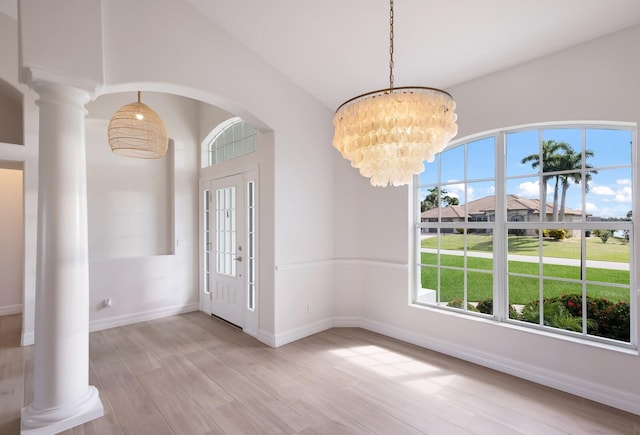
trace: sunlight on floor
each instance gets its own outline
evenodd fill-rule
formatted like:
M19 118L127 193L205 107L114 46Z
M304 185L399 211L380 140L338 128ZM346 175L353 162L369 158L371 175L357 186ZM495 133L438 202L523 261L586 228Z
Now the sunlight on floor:
M342 357L347 361L351 363L368 369L384 376L391 377L439 372L441 368L417 360L399 353L391 351L381 347L372 345L331 350L332 354Z

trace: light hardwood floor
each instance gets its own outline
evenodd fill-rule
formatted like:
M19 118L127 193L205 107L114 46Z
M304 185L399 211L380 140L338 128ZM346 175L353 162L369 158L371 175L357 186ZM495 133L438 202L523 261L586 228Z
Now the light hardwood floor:
M342 328L329 330L277 349L269 348L221 321L198 312L92 333L90 337L90 383L99 388L106 416L63 433L67 435L94 434L268 434L470 434L640 434L640 417L598 404L360 329ZM20 408L31 401L33 347L19 348L20 315L0 317L0 434L18 434Z

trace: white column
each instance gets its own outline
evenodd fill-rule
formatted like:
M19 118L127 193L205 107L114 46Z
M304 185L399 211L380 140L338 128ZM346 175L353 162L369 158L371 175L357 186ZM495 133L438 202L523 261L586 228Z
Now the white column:
M80 89L47 82L34 82L33 87L39 95L39 163L37 264L33 402L22 410L22 434L53 434L102 416L103 408L96 388L88 385L89 353L88 339L89 296L86 175L85 138L84 128L85 106L89 99L89 94Z

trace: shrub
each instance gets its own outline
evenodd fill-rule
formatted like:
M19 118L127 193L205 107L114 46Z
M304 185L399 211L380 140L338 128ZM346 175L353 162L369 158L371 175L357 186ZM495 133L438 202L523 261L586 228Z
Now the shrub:
M567 231L563 229L547 229L543 230L543 237L546 238L552 238L558 240L564 240L567 236Z
M586 299L587 313L587 332L592 335L628 342L630 341L630 308L628 303L622 301L615 303L604 298L593 298L588 295ZM558 297L544 299L544 325L580 332L582 331L582 317L583 313L582 294L564 294ZM539 323L539 301L532 301L525 305L518 320L534 323Z
M578 332L582 332L582 318L572 316L568 309L560 301L555 301L545 300L543 307L543 325ZM521 320L532 323L540 324L540 310L538 301L534 301L524 305L521 315Z
M455 229L456 233L460 234L464 234L464 228L457 228Z
M555 301L561 302L573 316L582 317L582 296L579 294L564 294L560 296L552 299Z
M488 300L479 301L476 307L477 310L482 313L487 314L493 314L493 303L492 299L486 299Z
M493 299L488 299L477 302L479 303L476 306L477 311L486 314L493 315ZM511 305L509 305L509 318L514 319L518 319L519 315L518 311Z
M462 309L464 303L462 299L453 299L448 302L447 306L450 307L455 308ZM468 303L467 304L467 311L472 311L477 312L478 310L472 304Z
M597 313L598 331L598 335L604 337L630 342L630 313L629 304L625 302L620 301L616 303L612 303L604 309Z
M608 239L611 237L612 233L611 231L607 230L601 230L599 236L599 237L603 243L607 243Z

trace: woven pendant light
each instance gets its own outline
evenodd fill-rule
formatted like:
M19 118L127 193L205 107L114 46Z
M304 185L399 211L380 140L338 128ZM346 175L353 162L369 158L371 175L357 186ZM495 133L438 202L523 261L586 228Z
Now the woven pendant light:
M138 101L121 107L111 118L108 129L108 141L113 152L125 156L137 158L152 159L164 157L168 147L168 136L163 122L156 112L141 102L141 92L138 90Z

